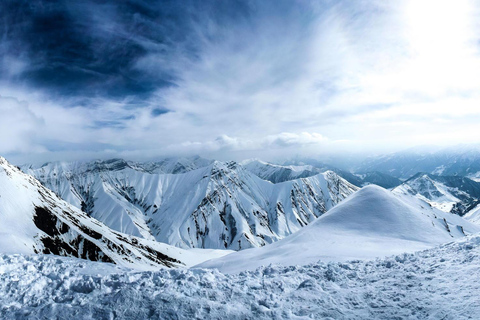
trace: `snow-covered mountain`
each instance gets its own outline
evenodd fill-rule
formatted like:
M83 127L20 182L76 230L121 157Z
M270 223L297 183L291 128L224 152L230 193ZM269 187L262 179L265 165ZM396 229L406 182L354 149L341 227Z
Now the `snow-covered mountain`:
M355 174L312 160L305 162L313 164L291 165L282 165L274 164L255 159L243 161L242 164L246 169L263 179L276 183L313 176L326 171L332 171L349 182L357 186L362 186L370 184L375 184L385 188L392 188L401 184L401 180L387 174L376 171L359 174Z
M266 266L272 263L284 265L303 265L321 260L326 261L342 261L386 256L400 253L417 251L450 241L455 238L463 237L467 234L479 232L480 227L470 223L457 215L450 214L431 207L426 203L406 193L397 195L380 187L371 185L365 187L306 227L294 234L273 244L260 248L256 248L233 253L217 259L210 260L197 267L217 268L221 271L229 273L247 270L252 270L262 265Z
M179 174L160 174L138 170L131 165L125 166L123 160L109 161L107 166L94 163L95 170L91 170L92 164L81 165L60 163L51 163L39 168L23 167L27 172L35 176L46 186L68 202L86 212L115 230L147 239L155 240L184 248L241 249L261 246L278 240L301 229L358 189L332 172L326 172L311 177L274 184L259 178L234 162L224 163L216 161L205 167Z
M111 262L119 265L142 270L155 269L162 267L176 267L194 264L220 254L213 252L205 252L204 258L200 252L191 252L167 245L125 234L112 230L102 223L87 215L77 208L60 199L52 192L43 186L34 178L22 172L16 167L9 164L4 158L0 157L0 253L22 253L27 254L40 253L81 258L96 261Z
M424 173L418 173L393 190L396 193L403 193L407 192L427 202L433 206L443 211L457 214L462 216L477 206L480 202L480 183L464 177L458 176L440 176Z

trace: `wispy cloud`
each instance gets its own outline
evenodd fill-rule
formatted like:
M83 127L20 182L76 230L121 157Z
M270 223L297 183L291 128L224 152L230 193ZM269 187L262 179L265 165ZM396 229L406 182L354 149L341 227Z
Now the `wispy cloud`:
M1 4L1 39L0 46L2 133L10 138L0 142L0 153L15 153L19 159L30 159L32 151L41 159L89 156L129 156L138 158L191 153L240 157L252 152L288 154L295 150L312 153L355 149L386 150L428 143L479 142L469 132L477 126L472 119L479 118L480 55L478 51L478 4L468 0L438 3L434 0L389 2L379 1L196 1L188 2L166 1L92 2L38 1L22 6L9 0Z

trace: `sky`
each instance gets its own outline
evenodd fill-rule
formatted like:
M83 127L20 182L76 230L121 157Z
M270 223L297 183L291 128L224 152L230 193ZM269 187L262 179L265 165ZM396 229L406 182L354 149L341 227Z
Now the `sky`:
M7 0L0 3L0 154L17 163L120 157L135 160L148 160L169 156L200 155L216 159L273 158L350 153L386 153L420 145L451 145L461 143L479 143L480 95L480 1L461 0L349 1L268 0L102 1L19 1Z

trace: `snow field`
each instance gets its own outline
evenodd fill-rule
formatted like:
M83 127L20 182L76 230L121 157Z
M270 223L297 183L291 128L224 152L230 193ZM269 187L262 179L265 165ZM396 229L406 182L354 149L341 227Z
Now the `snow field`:
M410 254L405 254L369 261L353 261L341 263L318 263L302 266L270 266L234 275L226 275L214 270L191 270L181 269L135 272L112 265L51 256L5 255L0 256L0 318L5 319L93 319L147 319L320 319L476 319L480 314L480 305L478 301L480 290L480 236L476 235L432 249Z

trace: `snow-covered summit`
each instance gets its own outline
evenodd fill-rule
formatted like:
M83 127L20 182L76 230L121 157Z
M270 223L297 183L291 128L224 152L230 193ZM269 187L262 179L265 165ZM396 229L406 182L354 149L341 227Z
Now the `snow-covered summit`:
M402 184L400 180L387 174L376 171L359 174L355 174L315 161L308 162L309 164L299 164L296 162L292 162L296 164L286 164L282 165L265 162L257 159L250 159L242 162L246 169L261 178L272 182L273 183L278 183L286 181L309 177L328 171L332 171L349 182L359 187L370 184L375 184L387 188L391 188Z
M443 212L431 207L415 198L410 201L397 196L381 187L371 185L365 187L306 227L294 234L280 241L262 248L252 249L234 253L218 259L208 261L198 267L217 268L225 272L239 272L243 270L251 270L262 265L273 263L285 265L302 265L320 260L327 261L342 261L354 259L379 257L406 252L412 252L448 242L455 238L462 237L470 233L479 232L480 228L455 215Z

